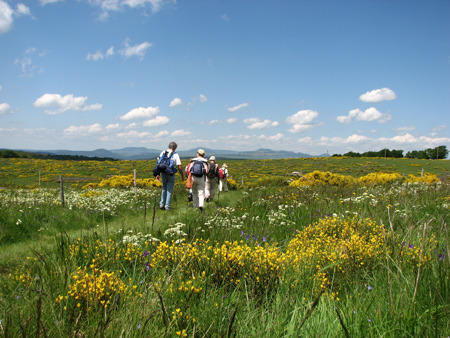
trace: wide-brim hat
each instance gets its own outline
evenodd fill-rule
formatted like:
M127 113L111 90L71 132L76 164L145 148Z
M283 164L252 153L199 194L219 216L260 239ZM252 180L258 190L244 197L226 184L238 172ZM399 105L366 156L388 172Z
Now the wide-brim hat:
M216 159L216 158L214 155L209 157L209 161L215 161Z
M205 151L202 149L198 149L197 152L199 155L204 156L205 155Z

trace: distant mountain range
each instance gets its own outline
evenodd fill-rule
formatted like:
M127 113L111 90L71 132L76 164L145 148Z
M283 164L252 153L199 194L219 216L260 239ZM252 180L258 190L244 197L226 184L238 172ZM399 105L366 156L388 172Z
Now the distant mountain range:
M90 151L56 150L21 150L29 152L42 154L63 155L82 156L93 157L110 158L122 160L141 160L154 159L160 154L161 150L145 148L146 147L126 147L126 148L107 150L108 149L98 149ZM205 149L207 156L214 155L219 159L271 159L294 158L308 158L313 156L309 154L286 151L280 151L262 148L254 151L239 151L227 150ZM190 158L195 156L197 148L194 149L177 151L181 158ZM324 157L329 156L328 154L323 154L316 157Z

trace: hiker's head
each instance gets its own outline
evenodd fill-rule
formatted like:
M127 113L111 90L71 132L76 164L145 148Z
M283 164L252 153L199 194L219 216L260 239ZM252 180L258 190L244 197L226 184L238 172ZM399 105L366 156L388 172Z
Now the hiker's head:
M205 156L205 151L202 149L198 149L197 154L198 156L203 157Z
M223 163L222 168L227 168L227 164L225 163Z
M172 141L171 143L170 141L168 148L173 150L174 151L176 150L177 146L177 144L176 143Z
M211 162L215 162L216 160L215 156L210 156L209 161Z

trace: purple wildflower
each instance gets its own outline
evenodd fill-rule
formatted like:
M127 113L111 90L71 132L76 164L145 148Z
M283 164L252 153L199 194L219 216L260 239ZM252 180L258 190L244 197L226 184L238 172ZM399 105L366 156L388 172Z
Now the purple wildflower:
M369 284L367 287L368 291L371 291L373 289Z
M265 236L262 237L262 242L266 242L266 240L267 240Z
M149 255L149 253L146 249L143 254L144 258L145 257Z
M410 244L407 246L411 249L415 248L414 247L414 245L412 244Z

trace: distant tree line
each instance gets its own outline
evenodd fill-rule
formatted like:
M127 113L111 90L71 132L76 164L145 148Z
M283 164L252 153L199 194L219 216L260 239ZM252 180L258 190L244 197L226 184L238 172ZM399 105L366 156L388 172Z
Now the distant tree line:
M105 157L92 157L77 155L61 155L51 154L33 153L29 152L17 151L6 149L2 149L0 152L0 158L22 158L45 159L64 160L87 161L116 161L116 159Z
M391 150L386 148L379 151L370 151L362 153L355 152L351 151L344 154L334 154L331 156L336 157L344 156L353 157L380 157L401 158L428 159L443 159L447 158L449 152L446 146L442 145L435 148L430 148L423 150L415 150L407 152L405 156L403 156L403 150Z

